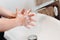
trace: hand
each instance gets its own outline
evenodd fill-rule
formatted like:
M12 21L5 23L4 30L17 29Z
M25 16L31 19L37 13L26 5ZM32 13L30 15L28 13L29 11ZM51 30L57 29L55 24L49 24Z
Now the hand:
M28 27L26 26L30 25L34 26L35 25L30 22L35 21L30 17L34 16L34 14L30 14L31 10L28 10L28 11L24 9L22 11L18 11L18 9L16 10L17 16L16 18L18 22L22 25Z

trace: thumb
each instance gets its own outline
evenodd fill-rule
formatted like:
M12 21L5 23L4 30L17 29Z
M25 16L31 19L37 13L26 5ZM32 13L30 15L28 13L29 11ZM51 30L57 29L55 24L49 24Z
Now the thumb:
M25 9L23 9L19 11L19 15L20 14L24 15Z
M16 14L18 14L18 8L16 8Z

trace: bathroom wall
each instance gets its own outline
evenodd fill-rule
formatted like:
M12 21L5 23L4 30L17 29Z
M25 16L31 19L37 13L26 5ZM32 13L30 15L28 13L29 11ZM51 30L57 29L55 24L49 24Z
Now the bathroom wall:
M36 3L39 4L39 3L43 3L47 1L51 1L49 0L0 0L0 6L4 7L9 10L14 11L15 11L17 7L20 9L26 8L27 9L31 9L31 8L35 7Z
M34 7L35 2L34 1L36 0L0 0L0 6L4 7L9 10L14 11L15 11L15 10L17 7L21 9L24 8L28 9Z
M51 1L55 1L53 0L36 0L36 5L39 5L46 2Z
M59 16L58 17L60 21L60 0L59 1L59 5L58 3L59 7Z

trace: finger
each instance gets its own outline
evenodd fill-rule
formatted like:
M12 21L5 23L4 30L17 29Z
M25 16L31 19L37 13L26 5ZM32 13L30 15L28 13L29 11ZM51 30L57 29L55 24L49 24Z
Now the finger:
M24 26L29 29L31 28L27 25Z
M16 8L16 17L18 14L18 8Z
M30 20L30 21L26 23L29 25L35 26L34 25L33 23L35 23Z
M25 9L22 9L21 14L24 15Z
M30 19L30 22L36 22L36 20L32 19Z
M20 14L24 15L25 9L23 9L19 11L19 15Z
M36 14L30 14L27 16L31 17L35 15Z
M32 23L28 23L30 24L29 25L34 26L36 25Z
M28 15L31 11L31 10L30 8L27 12Z
M26 22L28 23L28 24L32 22L36 22L37 21L31 18L29 18L29 20L28 18Z
M18 14L18 8L16 8L16 14Z
M29 16L27 15L31 12L30 8L27 12L27 9L24 14L26 15L24 16Z
M30 28L26 22L24 25L24 26L29 29L30 29Z

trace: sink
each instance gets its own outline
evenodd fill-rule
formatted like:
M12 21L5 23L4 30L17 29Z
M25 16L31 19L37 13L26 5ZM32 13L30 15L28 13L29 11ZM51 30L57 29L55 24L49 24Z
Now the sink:
M18 26L7 31L5 31L4 37L8 40L28 40L29 38L29 36L34 35L36 35L37 38L35 39L40 40L60 40L60 24L59 26L60 22L60 21L52 17L45 15L41 14L37 14L33 17L36 21L36 25L34 27L30 27L30 29L27 28L23 26ZM32 38L33 38L33 37L32 36Z

